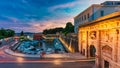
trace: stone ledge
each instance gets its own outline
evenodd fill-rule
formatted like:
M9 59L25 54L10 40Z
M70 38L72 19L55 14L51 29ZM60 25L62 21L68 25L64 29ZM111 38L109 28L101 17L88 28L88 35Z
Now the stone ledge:
M16 53L13 51L9 49L5 49L4 52L10 55L21 57L26 57L37 58L41 58L41 56L39 55L30 55L26 54Z
M63 59L61 58L66 59L80 59L78 60L88 59L86 57L78 53L64 53L62 54L48 54L44 55L44 58L60 58Z

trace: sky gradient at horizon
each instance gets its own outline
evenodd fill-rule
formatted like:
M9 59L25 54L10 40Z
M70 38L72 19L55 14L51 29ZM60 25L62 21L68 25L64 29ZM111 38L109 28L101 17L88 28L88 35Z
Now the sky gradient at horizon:
M41 32L45 29L48 29L58 27L64 27L67 22L72 22L73 24L73 18L78 14L87 8L92 4L99 4L105 1L108 1L106 0L0 0L0 28L11 29L15 30L17 32L22 32L20 31L29 32Z

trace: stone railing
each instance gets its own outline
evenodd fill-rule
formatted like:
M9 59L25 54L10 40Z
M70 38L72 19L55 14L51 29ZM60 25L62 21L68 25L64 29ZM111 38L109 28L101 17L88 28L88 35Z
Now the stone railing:
M61 38L65 43L67 48L72 52L78 52L78 42L77 37L75 37L68 35L70 36L65 36L62 35L58 37Z

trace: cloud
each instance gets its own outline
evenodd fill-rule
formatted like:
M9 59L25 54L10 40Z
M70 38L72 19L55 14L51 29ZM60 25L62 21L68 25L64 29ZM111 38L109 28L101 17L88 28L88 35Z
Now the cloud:
M65 27L65 24L70 21L71 22L73 23L73 19L71 18L61 18L61 19L47 20L43 21L39 20L40 21L31 20L31 22L27 23L20 22L14 23L8 22L0 23L0 27L2 28L11 29L15 30L17 32L22 32L20 31L29 32L41 32L46 29L54 28L59 27ZM0 22L4 22L2 21L0 21ZM8 24L9 24L9 25L8 26Z
M19 20L17 18L8 16L3 16L5 17L12 21L12 22L17 23Z
M27 29L32 28L31 31L36 32L41 32L46 29L54 28L59 27L65 27L66 23L70 21L71 22L73 23L73 19L71 18L61 18L63 19L51 20L45 21L41 21L35 22L37 21L29 23L31 26Z
M19 32L23 30L23 31L28 32L41 32L45 29L53 28L58 27L65 27L66 22L70 22L69 21L73 22L73 17L75 16L88 7L92 4L96 3L100 3L104 1L107 1L105 0L13 0L12 2L9 0L0 0L3 2L0 2L0 10L1 8L0 15L0 29L1 27L5 28L9 28L13 29L17 32Z
M9 16L0 15L0 21L11 22L12 23L16 23L21 21L21 20L15 17ZM0 22L0 23L1 23L2 22Z
M52 11L53 11L57 9L60 9L63 8L61 9L65 8L69 8L74 7L74 6L79 4L83 4L83 2L82 1L78 1L78 0L74 2L65 3L67 4L62 4L50 7L49 10Z

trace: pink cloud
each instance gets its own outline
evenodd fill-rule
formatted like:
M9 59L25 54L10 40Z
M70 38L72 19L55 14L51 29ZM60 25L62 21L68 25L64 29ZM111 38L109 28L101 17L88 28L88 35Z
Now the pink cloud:
M73 19L71 18L62 18L64 19L52 20L44 21L32 22L30 23L31 27L25 29L32 31L33 32L41 32L46 29L54 28L59 27L65 27L66 23L70 21L71 22L73 23Z
M50 7L49 10L52 11L53 11L60 8L67 8L72 7L78 4L83 4L83 2L78 0L77 1L64 4L62 4Z

